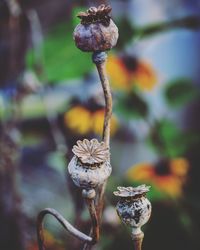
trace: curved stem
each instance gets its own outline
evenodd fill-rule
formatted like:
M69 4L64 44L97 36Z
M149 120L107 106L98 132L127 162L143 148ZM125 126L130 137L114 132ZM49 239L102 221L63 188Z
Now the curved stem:
M111 91L109 83L106 72L106 66L105 68L106 62L106 60L107 56L105 52L97 52L93 54L93 61L96 65L99 75L104 93L105 101L105 113L104 120L103 135L103 139L107 146L110 147L110 122L112 114L112 98Z
M92 225L90 232L90 234L92 237L92 242L86 242L83 247L83 250L90 250L94 244L96 244L99 240L99 222L95 205L95 203L94 199L91 199L85 198L85 201L86 203L90 214Z
M37 234L39 250L45 250L44 242L43 227L43 222L45 215L49 214L55 217L62 226L72 235L80 240L87 242L92 242L92 238L90 237L78 230L74 227L61 215L54 209L50 208L46 208L40 212L37 218Z
M95 52L92 57L93 61L96 66L99 76L103 90L105 99L105 109L104 122L103 133L102 138L109 149L110 147L110 122L112 114L112 98L111 91L109 83L106 72L106 64L107 54L104 52ZM103 203L105 189L107 182L105 181L98 189L98 193L96 198L96 202L95 204L90 202L88 205L88 209L89 209L92 221L92 226L93 242L96 243L99 239L99 231L100 223L103 207ZM91 249L91 244L85 243L84 246L83 250L87 250Z
M95 204L93 199L85 199L90 215L92 222L92 235L93 241L92 239L92 244L96 244L94 243L98 242L99 238L99 226L98 219L96 211Z

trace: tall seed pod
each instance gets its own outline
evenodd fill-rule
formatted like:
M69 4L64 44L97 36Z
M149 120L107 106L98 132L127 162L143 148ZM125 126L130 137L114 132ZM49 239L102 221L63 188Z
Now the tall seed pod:
M100 185L104 183L110 175L112 170L109 159L109 149L104 142L99 143L95 138L90 141L85 139L82 141L77 141L77 145L74 146L72 150L74 154L74 156L70 162L68 166L68 170L71 177L75 185L82 188L82 195L86 203L91 217L92 223L92 240L93 238L92 244L95 244L99 239L99 221L98 216L95 205L95 201L96 193L95 188Z
M105 51L109 50L115 46L117 42L119 36L117 27L110 17L110 13L112 9L110 6L106 6L103 4L98 7L99 8L93 7L89 8L86 12L80 12L77 16L81 19L81 23L76 27L73 34L76 46L83 51L90 52L94 52Z
M116 207L118 215L122 221L124 223L132 228L132 237L134 242L135 248L135 250L141 250L142 245L142 241L144 236L143 232L141 231L141 227L148 222L149 219L151 214L151 204L147 198L145 197L147 192L149 191L150 187L145 185L140 185L142 186L134 187L117 187L118 191L114 192L114 195L120 197L120 199Z

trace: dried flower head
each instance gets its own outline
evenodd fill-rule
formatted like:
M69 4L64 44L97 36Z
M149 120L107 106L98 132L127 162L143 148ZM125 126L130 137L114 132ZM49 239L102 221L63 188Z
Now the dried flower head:
M150 190L150 186L146 186L145 184L143 185L141 185L137 187L117 187L118 191L116 191L115 190L114 195L117 196L124 198L130 197L133 198L137 198L142 196L146 196L144 195Z
M112 20L110 16L111 8L110 6L100 5L98 8L94 7L89 8L86 12L80 12L77 16L81 19L81 23L75 28L74 33L74 38L76 46L83 51L92 52L101 52L109 50L115 46L117 42L119 34L118 33L118 28Z
M94 188L105 181L110 175L112 170L109 160L109 150L107 146L106 146L104 142L99 142L95 139L90 140L85 139L82 141L78 141L76 146L74 146L72 150L75 155L69 163L68 168L69 173L74 183L79 187L83 188L87 190Z
M119 196L120 198L116 206L117 213L120 218L122 222L132 227L133 231L133 234L136 234L141 233L141 226L142 226L149 220L151 213L151 204L147 198L146 199L145 194L149 191L150 187L145 185L140 185L142 186L134 187L118 187L118 191L114 192L114 195Z
M78 13L77 17L81 19L81 23L84 24L89 24L93 23L100 22L105 25L109 25L110 21L110 13L112 9L109 5L107 6L103 4L98 7L99 8L94 7L90 7L86 12L82 12Z
M95 139L93 139L90 141L86 139L82 140L84 141L77 141L77 145L74 146L72 150L73 152L83 164L90 165L102 164L103 163L108 159L109 155L109 150L107 146L106 146L104 142L100 142L100 143Z

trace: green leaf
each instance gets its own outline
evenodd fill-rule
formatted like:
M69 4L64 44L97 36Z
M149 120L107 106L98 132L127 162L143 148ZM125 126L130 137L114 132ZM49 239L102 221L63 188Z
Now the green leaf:
M45 72L47 76L47 80L50 82L56 82L68 79L78 78L89 72L92 68L91 55L88 53L84 53L79 50L75 45L73 39L73 27L69 25L64 23L57 26L49 33L45 39L43 47L44 49L44 66ZM27 66L32 69L34 68L34 52L32 48L27 55Z
M148 107L146 103L139 95L134 92L132 92L128 95L125 95L120 98L119 99L116 105L116 112L123 116L127 119L138 118L144 118L148 113Z
M166 120L162 120L155 124L150 137L150 141L149 141L152 147L153 147L159 152L169 158L179 157L185 154L188 149L189 148L199 140L199 136L196 135L196 133L190 132L191 131L187 132L182 131L174 124L170 121Z
M197 88L193 85L191 81L187 79L179 79L169 83L165 91L165 95L167 100L169 104L170 105L174 107L179 107L184 105L193 100L199 96L199 92Z

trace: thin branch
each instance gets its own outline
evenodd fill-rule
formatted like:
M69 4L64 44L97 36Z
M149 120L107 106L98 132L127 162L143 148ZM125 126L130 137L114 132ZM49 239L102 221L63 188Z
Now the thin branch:
M109 147L110 145L110 122L112 114L112 98L111 91L109 83L106 72L106 60L107 56L105 52L97 52L93 54L93 61L96 65L98 71L102 86L104 94L105 100L105 113L104 120L103 135L103 139L107 146Z
M97 52L93 54L93 61L96 65L103 90L105 99L105 112L104 119L103 136L102 136L104 141L109 148L110 148L110 124L112 113L112 96L109 82L107 77L106 70L106 62L107 56L106 52ZM103 208L103 202L105 190L107 182L103 183L99 188L99 190L96 203L97 205L97 212L99 220L100 220Z
M110 147L110 122L112 114L112 97L109 82L107 77L105 65L106 63L107 54L104 52L97 52L93 54L93 61L95 64L97 68L101 82L104 94L105 100L105 113L104 118L103 137L102 135L103 140L108 147L109 149ZM107 182L106 181L99 187L96 200L96 212L98 224L97 224L95 229L94 225L93 224L92 231L94 234L94 230L98 230L97 231L99 235L99 230L102 212L104 203L103 201L104 197L104 194ZM84 246L83 250L87 250L91 248L90 244L86 243ZM99 236L98 238L95 238L98 240Z
M92 242L94 245L97 241L98 243L99 237L99 226L98 219L96 211L95 204L93 199L85 199L90 215L92 223L92 238L93 238Z
M96 211L95 202L96 192L94 189L90 189L88 190L84 189L83 188L82 195L85 201L89 211L92 224L92 226L90 232L90 236L92 236L92 240L93 239L91 243L86 242L83 247L83 250L89 250L91 249L93 245L97 243L99 239L99 222L97 214L97 209Z
M50 208L46 208L40 212L37 218L37 234L39 250L45 250L44 242L43 227L43 223L44 217L48 214L49 214L55 217L60 224L72 235L82 241L87 242L92 242L92 238L90 237L78 230L74 227L61 215L54 209Z

